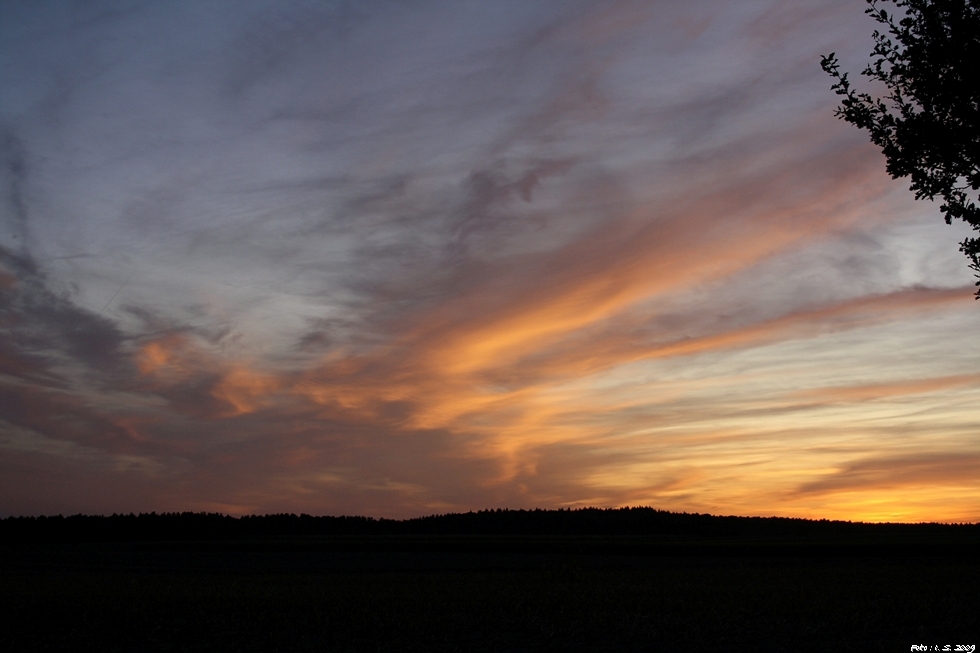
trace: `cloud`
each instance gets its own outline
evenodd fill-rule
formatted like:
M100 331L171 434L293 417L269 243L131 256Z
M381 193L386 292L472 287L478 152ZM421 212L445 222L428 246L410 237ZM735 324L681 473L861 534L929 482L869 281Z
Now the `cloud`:
M904 486L910 486L931 488L946 486L972 487L980 469L980 455L970 452L961 452L954 455L946 452L918 452L911 455L896 457L861 459L845 465L840 469L818 480L799 485L796 495L819 494L828 494L872 488L881 489Z
M898 381L897 382L811 389L797 394L803 400L811 399L820 402L853 402L870 401L910 395L973 387L980 384L980 375L965 374L933 378Z
M0 245L14 251L23 250L27 245L27 209L23 187L26 175L26 159L23 143L11 130L0 128L0 178L0 200L4 209L4 217L0 223Z
M828 458L841 430L874 419L898 421L897 396L922 409L925 422L903 432L927 453L965 451L963 396L970 395L968 280L940 256L943 238L926 229L924 211L884 174L878 152L832 117L833 98L818 64L821 51L857 51L866 27L848 2L812 4L611 2L375 3L248 2L235 10L185 1L159 6L57 3L0 7L5 94L0 100L0 389L10 478L63 474L73 485L35 505L118 506L111 494L128 485L148 508L360 512L398 516L500 505L576 505L652 501L686 509L799 510L812 494L777 497L842 459ZM863 430L848 459L891 459L894 444ZM905 351L908 368L883 370L881 350ZM940 452L922 438L942 429L951 434ZM916 340L907 334L929 328L939 342ZM825 359L848 357L836 375ZM870 481L855 492L891 491ZM802 414L820 426L793 426Z
M127 362L123 348L125 337L112 321L75 306L68 293L52 291L44 274L40 272L32 259L0 249L0 263L4 268L4 286L0 292L0 306L4 319L0 327L3 337L4 373L29 381L55 383L66 374L66 366L80 366L80 372L92 382L111 384L118 375L125 374Z

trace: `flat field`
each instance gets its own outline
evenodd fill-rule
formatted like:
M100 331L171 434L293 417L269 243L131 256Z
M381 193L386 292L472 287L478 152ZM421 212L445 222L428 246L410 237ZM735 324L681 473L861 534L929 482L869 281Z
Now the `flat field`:
M0 649L7 651L349 651L353 652L454 651L523 652L544 651L909 651L912 644L980 644L980 559L974 542L882 548L839 543L815 547L729 540L723 545L675 541L651 546L630 538L450 537L355 537L172 542L5 542L0 549Z

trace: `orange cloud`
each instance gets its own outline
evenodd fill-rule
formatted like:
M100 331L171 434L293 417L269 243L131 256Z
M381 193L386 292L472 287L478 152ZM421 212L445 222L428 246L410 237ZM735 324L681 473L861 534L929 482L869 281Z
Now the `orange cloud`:
M552 378L567 375L583 375L600 371L618 365L645 359L690 356L732 349L761 346L780 341L812 337L831 332L865 327L890 321L943 306L967 305L971 292L969 287L948 289L914 288L876 296L868 296L795 312L775 318L713 334L691 337L649 345L638 341L636 336L627 337L613 333L594 341L571 342L569 346L546 353L539 360L538 372Z
M418 362L433 373L459 377L523 365L527 359L561 347L570 338L614 319L619 321L642 304L725 278L832 229L838 229L864 216L856 206L841 198L841 186L849 186L853 195L853 178L832 179L811 196L773 203L768 188L801 183L789 175L775 172L773 177L679 202L666 212L657 205L638 210L616 221L608 221L592 232L546 256L538 254L516 257L490 265L482 273L489 281L467 289L467 294L449 299L437 307L426 307L427 315L399 339L402 347L420 350ZM746 332L715 337L714 343L703 340L660 346L658 356L694 353L694 348L725 346L724 338L733 346L765 335ZM585 341L579 351L591 353L607 344ZM628 359L634 356L635 352L617 351L612 357ZM812 315L810 319L829 319L830 315Z
M825 477L802 485L795 491L795 495L822 494L870 488L878 489L906 486L921 486L925 485L956 486L975 489L977 479L980 475L980 453L970 452L946 453L922 452L911 455L886 458L867 458L848 463Z
M212 396L230 405L233 409L224 415L226 417L237 416L253 412L266 403L272 394L280 388L281 384L279 380L272 376L255 372L241 365L237 365L223 375L220 380L210 391Z
M158 390L167 396L173 406L179 409L183 408L180 388L188 383L203 384L208 396L219 402L223 409L211 408L205 411L212 417L233 417L251 413L268 404L272 398L284 385L285 381L275 375L254 370L249 362L243 361L227 360L218 355L208 351L206 347L184 334L171 334L145 344L136 352L136 365L142 375L151 377ZM200 413L202 407L198 406L193 412Z
M591 333L589 329L620 298L612 291L608 300L598 300L592 310L573 311L577 304L567 299L600 283L584 280L540 309L529 302L514 305L499 318L484 314L486 323L449 323L433 318L435 333L419 328L401 343L357 356L328 362L290 387L290 392L307 397L328 410L326 414L391 425L401 429L445 429L470 436L457 449L458 455L494 458L502 462L498 482L508 481L534 465L532 450L545 444L586 440L599 443L605 429L634 428L624 416L613 418L607 426L599 427L597 418L569 421L576 412L617 415L628 408L630 400L624 398L621 406L605 405L579 392L555 392L558 386L625 364L647 359L689 356L744 347L755 347L789 339L811 337L834 331L864 327L939 307L966 303L970 290L915 288L877 296L862 297L806 310L704 336L650 345L612 330ZM959 377L925 382L921 387L948 387L971 380ZM392 421L392 406L400 406L397 419Z
M146 343L138 351L136 357L136 364L141 374L148 375L165 373L176 374L186 373L197 367L201 357L193 352L188 338L180 334L171 334Z

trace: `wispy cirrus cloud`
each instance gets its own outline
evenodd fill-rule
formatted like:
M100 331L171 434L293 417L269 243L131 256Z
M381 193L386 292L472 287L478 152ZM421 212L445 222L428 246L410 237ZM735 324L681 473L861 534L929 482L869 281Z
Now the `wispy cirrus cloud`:
M911 486L928 487L951 485L972 489L980 466L980 457L976 454L958 454L954 456L944 453L917 452L913 455L900 457L863 459L851 463L822 479L801 485L797 490L797 494L810 494L849 491L870 487Z

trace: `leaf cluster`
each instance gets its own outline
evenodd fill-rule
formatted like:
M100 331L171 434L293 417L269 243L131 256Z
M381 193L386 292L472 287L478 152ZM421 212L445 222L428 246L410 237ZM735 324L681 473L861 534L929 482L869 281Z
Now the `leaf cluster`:
M846 72L841 72L835 52L822 57L821 67L837 81L831 88L843 98L834 115L870 133L871 141L881 148L886 157L886 171L894 178L911 177L910 188L918 199L942 198L941 210L947 223L960 218L980 232L980 208L977 203L980 186L980 9L980 0L868 0L865 12L881 26L873 34L875 44L870 63L860 74L886 86L887 94L880 98L853 88ZM959 247L971 260L970 266L980 279L980 237L967 237ZM882 5L892 3L896 10L890 14Z

